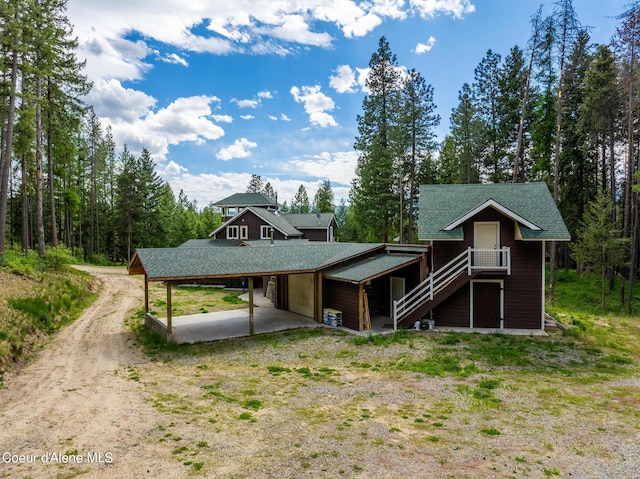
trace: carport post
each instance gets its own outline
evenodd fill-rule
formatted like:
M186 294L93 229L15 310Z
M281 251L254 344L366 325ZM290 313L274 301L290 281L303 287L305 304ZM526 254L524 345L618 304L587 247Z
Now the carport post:
M248 277L249 297L249 329L250 335L254 335L254 286L253 277Z
M149 291L148 276L145 272L144 278L144 282L145 308L145 314L150 312L149 311Z
M172 333L172 306L171 291L172 291L170 282L166 282L167 304L167 334L170 336Z

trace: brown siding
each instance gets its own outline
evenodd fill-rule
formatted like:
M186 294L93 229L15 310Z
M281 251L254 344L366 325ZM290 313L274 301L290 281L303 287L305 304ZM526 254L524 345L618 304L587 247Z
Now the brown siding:
M237 218L228 225L226 226L239 226L244 225L248 226L248 240L257 240L261 239L261 225L267 225L266 222L249 211ZM227 239L227 228L225 227L216 235L217 239ZM274 228L274 240L282 240L286 237L279 231ZM239 238L240 240L245 238Z
M325 279L323 283L323 308L330 308L342 311L343 319L343 326L359 331L359 306L358 302L359 297L358 293L359 289L358 285L349 283Z
M500 247L511 247L511 275L492 275L485 273L480 274L477 279L497 277L504 280L504 328L536 329L541 327L542 303L542 242L526 242L515 240L514 222L492 208L487 208L463 224L464 237L463 241L450 241L434 242L433 251L433 263L436 270L444 265L467 248L474 246L474 221L500 221ZM434 311L434 317L437 325L448 326L469 326L469 286L465 286Z
M327 234L328 234L326 229L310 229L296 228L303 234L302 238L307 239L310 241L325 242L327 241Z
M505 278L505 305L505 328L541 329L542 315L542 242L517 242L511 249L512 257L512 275Z
M469 309L470 299L470 285L465 285L441 305L434 309L433 316L436 326L457 327L470 327L470 313Z

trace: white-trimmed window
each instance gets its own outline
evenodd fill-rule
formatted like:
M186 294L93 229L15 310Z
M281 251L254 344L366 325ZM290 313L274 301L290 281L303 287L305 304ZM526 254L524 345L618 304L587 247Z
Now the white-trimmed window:
M228 226L227 229L227 239L239 239L239 230L238 226L234 225L235 226Z
M248 225L242 225L239 227L240 231L240 239L248 239Z
M226 215L229 216L235 216L238 212L237 208L235 207L227 207Z
M261 239L270 239L271 235L271 231L272 227L268 225L261 225Z

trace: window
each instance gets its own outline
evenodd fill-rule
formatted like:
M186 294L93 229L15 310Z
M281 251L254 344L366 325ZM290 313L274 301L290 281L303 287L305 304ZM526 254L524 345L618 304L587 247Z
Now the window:
M237 213L237 208L235 207L228 207L227 210L227 216L235 216Z
M271 235L271 230L272 230L271 226L267 225L261 225L261 239L270 239Z
M246 225L241 225L240 228L240 239L248 239L248 226Z
M239 237L239 231L238 226L228 226L227 229L227 239L238 239Z

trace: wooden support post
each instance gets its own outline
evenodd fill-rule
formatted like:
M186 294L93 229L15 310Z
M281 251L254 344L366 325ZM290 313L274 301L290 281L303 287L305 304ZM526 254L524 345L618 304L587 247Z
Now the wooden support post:
M172 299L171 295L172 287L170 282L166 282L167 304L167 334L170 335L172 334Z
M363 330L369 331L372 329L370 315L368 297L366 290L363 293Z
M362 331L364 328L364 307L363 309L364 303L363 299L364 291L364 285L360 282L358 292L358 330Z
M248 277L249 297L249 329L250 335L254 335L254 286L253 277Z
M144 285L145 305L145 314L149 313L149 291L148 276L145 272L144 279Z

